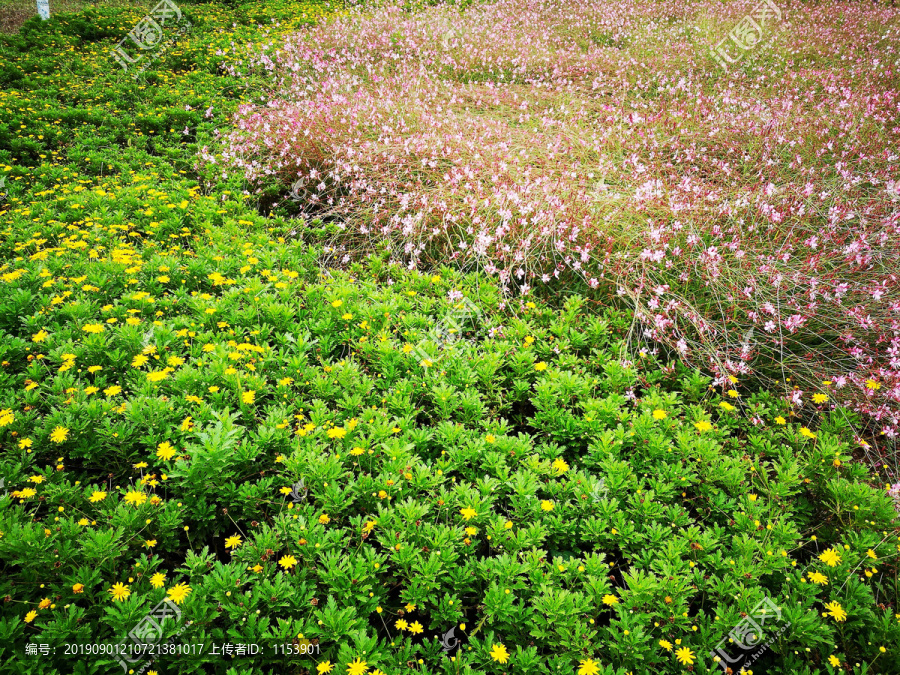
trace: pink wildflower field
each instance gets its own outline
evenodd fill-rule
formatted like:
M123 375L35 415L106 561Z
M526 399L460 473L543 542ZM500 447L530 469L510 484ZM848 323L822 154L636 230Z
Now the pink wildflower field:
M870 3L772 1L756 46L742 51L726 39L760 3L502 0L461 10L445 4L414 11L392 4L350 10L330 22L255 47L233 74L263 82L264 96L241 108L219 154L206 149L202 160L216 171L241 172L260 193L277 185L285 201L303 196L298 228L318 217L334 225L344 263L366 251L387 246L395 262L414 269L449 263L495 276L517 303L532 293L586 283L599 298L626 304L635 312L635 342L713 370L721 383L753 374L783 388L797 413L834 406L862 414L874 459L895 441L900 409L900 299L898 292L900 229L898 8ZM732 63L712 56L719 43L743 55Z

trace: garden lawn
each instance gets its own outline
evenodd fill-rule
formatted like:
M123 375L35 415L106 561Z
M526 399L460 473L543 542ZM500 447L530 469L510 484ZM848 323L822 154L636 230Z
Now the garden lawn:
M0 43L0 169L7 191L0 211L0 520L0 671L33 675L126 672L115 658L87 645L132 645L149 612L163 605L172 615L160 629L192 653L129 659L134 673L558 673L721 673L716 658L745 656L727 636L749 615L762 623L768 645L751 669L768 673L898 673L900 634L897 507L883 481L855 457L858 417L811 402L800 419L785 400L736 377L719 386L701 372L629 346L632 315L600 303L587 287L557 297L509 298L491 276L441 265L413 271L394 264L391 249L338 266L334 223L299 222L251 196L240 173L195 168L202 147L217 148L238 106L260 96L264 81L227 74L262 43L333 14L326 4L264 3L182 5L194 28L135 82L108 55L144 11L104 8L29 24ZM261 654L211 654L226 645L258 645Z

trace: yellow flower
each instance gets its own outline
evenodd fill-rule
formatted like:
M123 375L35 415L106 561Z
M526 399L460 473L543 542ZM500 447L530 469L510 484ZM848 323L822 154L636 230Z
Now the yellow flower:
M242 543L242 538L238 535L234 535L225 539L225 548L237 549Z
M57 426L51 433L50 437L51 441L57 443L61 443L65 441L68 437L69 429L61 426Z
M813 399L814 403L819 404L825 403L829 400L826 394L817 393L813 395Z
M609 606L613 606L619 603L619 599L615 596L610 594L603 595L602 601L605 605Z
M147 495L142 492L138 491L130 491L125 495L124 499L126 503L133 504L136 506L139 506L144 503L147 499Z
M562 474L568 471L570 467L563 459L559 458L553 461L552 466L555 470L556 469L558 474Z
M806 427L801 427L800 432L800 434L808 438L814 439L816 438L816 434Z
M786 424L786 420L783 416L778 416L775 418L775 422L779 425L784 425Z
M598 664L590 658L586 660L581 660L577 671L577 675L597 675L599 672Z
M736 398L740 396L739 392L733 389L727 391L728 396L732 398Z
M97 334L95 333L100 333L105 331L105 327L101 324L88 324L83 326L82 330L88 333Z
M318 664L316 668L317 672L321 675L325 675L329 673L333 670L334 666L331 662L326 660Z
M652 412L653 419L660 420L666 419L667 415L666 411L659 409L657 409Z
M169 461L176 453L176 451L168 441L166 441L159 444L156 452L156 456L164 461Z
M33 610L30 610L26 615L24 619L25 623L31 623L37 616L37 611Z
M659 645L668 651L672 651L673 646L672 643L666 640L659 640Z
M48 608L52 604L50 599L49 598L45 598L40 601L40 602L38 606L39 609L44 609Z
M330 522L330 517L326 514L322 514L318 519L319 523L324 525Z
M496 440L495 436L491 434L487 434L485 438L485 442L489 444L493 444Z
M422 633L424 629L420 623L417 621L410 624L409 628L409 632L413 633L414 635Z
M678 661L684 665L692 665L695 660L695 655L688 647L682 647L676 651L676 657Z
M165 582L166 576L164 573L157 572L150 578L150 582L152 587L157 589L163 587Z
M720 407L727 411L731 411L735 409L736 408L732 405L724 401L722 401L719 405L720 405Z
M839 667L841 662L840 661L835 655L831 655L829 658L829 663L834 667Z
M535 364L535 370L539 372L545 371L548 367L548 364L542 361Z
M541 500L540 506L542 510L548 512L554 510L554 505L552 501L548 500Z
M289 554L284 556L279 560L279 564L286 570L290 569L298 563L297 559L292 555Z
M153 539L147 539L149 540L145 540L145 546L148 548L152 548L156 546L157 544L157 540Z
M347 671L348 675L363 675L367 670L367 662L363 661L357 657L353 662L349 663L347 667Z
M841 558L837 551L833 548L829 548L818 556L820 560L826 563L830 567L835 567L841 562Z
M167 595L172 601L178 605L182 604L186 598L192 591L191 587L184 583L179 583L167 591Z
M810 580L816 584L821 585L828 585L828 578L824 575L816 571L812 571L809 575Z
M242 402L246 404L253 404L255 400L255 391L251 390L243 392L242 397Z
M711 423L707 421L703 420L698 422L694 425L697 430L702 433L711 429L712 427Z
M868 379L865 384L866 388L867 388L874 391L875 390L879 390L881 385L874 380L872 379Z
M464 520L468 521L477 515L477 512L472 508L468 507L460 510L460 514L463 516Z
M32 337L33 342L38 343L45 341L45 340L48 335L47 331L41 330Z
M838 602L834 601L824 605L829 611L824 614L829 615L839 622L844 622L847 617L847 613Z
M346 436L346 429L342 428L332 428L327 431L327 437L334 439L334 438L341 439Z
M490 652L489 653L493 660L502 664L506 664L509 658L509 653L503 644L493 644Z
M131 594L128 586L119 582L118 582L111 588L107 590L111 594L114 601L122 601L128 598Z
M395 622L395 627L399 630L405 630L407 629L409 624L405 620L401 619L400 619Z

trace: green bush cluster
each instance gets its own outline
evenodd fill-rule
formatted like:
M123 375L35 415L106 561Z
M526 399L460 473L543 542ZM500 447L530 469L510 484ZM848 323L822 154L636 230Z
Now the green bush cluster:
M136 661L133 672L308 673L640 673L721 672L709 653L765 599L778 608L781 631L752 668L767 673L897 672L900 621L897 578L898 534L895 507L852 450L854 418L825 412L812 421L791 420L782 401L743 382L713 388L709 378L643 351L631 364L626 347L631 317L575 294L559 302L504 298L488 279L449 268L414 273L389 265L387 252L341 271L325 266L321 222L295 233L297 221L259 215L234 176L204 183L191 173L195 154L244 94L219 69L213 52L261 35L225 7L196 4L196 27L185 47L191 67L116 80L103 56L138 12L103 10L31 26L2 45L5 54L31 54L3 68L0 169L10 193L0 208L0 496L0 660L11 673L123 673L110 655L66 656L65 644L120 643L166 597L182 614L162 627L181 644L206 645L207 654ZM210 656L212 644L260 644L267 656ZM287 18L290 3L253 3L260 17ZM274 645L309 648L318 639L314 654L274 655ZM475 313L454 325L463 300ZM57 650L26 656L29 643ZM63 63L81 76L65 81Z

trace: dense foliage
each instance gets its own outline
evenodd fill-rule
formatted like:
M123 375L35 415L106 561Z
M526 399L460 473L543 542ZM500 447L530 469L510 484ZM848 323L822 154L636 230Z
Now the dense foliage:
M900 426L900 292L895 264L900 254L897 55L896 10L876 3L757 2L766 15L747 24L751 3L504 0L475 5L463 13L445 4L415 14L392 2L268 43L232 72L265 75L265 95L242 106L225 148L203 149L205 162L242 171L262 195L275 184L301 185L307 210L341 219L348 256L363 244L391 242L394 258L412 266L447 260L485 270L507 289L526 293L573 273L611 297L622 296L635 311L643 334L716 373L721 384L728 375L767 375L769 388L785 390L799 409L831 381L833 403L858 410L892 448ZM740 25L761 44L724 70L710 53Z
M195 171L193 163L260 83L227 74L255 44L327 15L325 5L264 2L184 5L195 28L136 83L108 55L143 12L108 9L32 23L2 43L0 163L6 194L0 206L0 593L0 670L32 674L125 672L115 659L101 654L66 656L66 644L121 643L167 597L181 617L163 624L166 635L206 653L135 660L132 672L183 673L639 673L722 672L710 655L739 623L767 598L779 611L780 633L751 667L769 673L897 672L900 640L897 504L857 454L858 417L810 400L801 421L786 401L735 377L720 385L694 369L628 348L632 316L597 303L587 286L560 299L508 298L494 279L447 266L412 271L393 264L390 249L342 266L328 245L338 227L312 219L304 224L249 197L241 175ZM267 655L212 656L213 644L260 645ZM273 655L275 645L307 646L319 639L314 655ZM26 655L27 645L45 645L56 652Z

